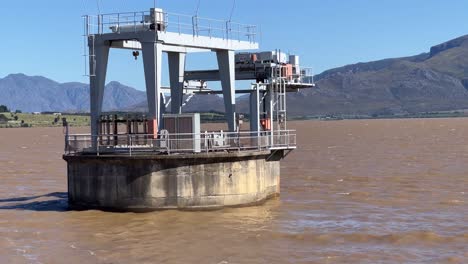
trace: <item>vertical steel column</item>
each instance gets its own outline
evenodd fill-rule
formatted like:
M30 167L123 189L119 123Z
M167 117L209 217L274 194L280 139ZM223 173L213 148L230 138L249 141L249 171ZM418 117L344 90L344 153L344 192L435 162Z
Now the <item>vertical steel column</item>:
M267 112L269 118L268 122L269 122L270 129L269 134L270 132L270 141L269 145L272 146L274 145L274 95L273 84L269 84L271 85L268 85L267 93L265 99L266 112Z
M162 44L153 41L151 42L141 42L142 48L144 68L146 87L147 96L149 112L149 118L158 121L157 123L160 124L161 114L160 108L161 76L162 52Z
M171 114L181 114L182 112L183 95L184 81L185 70L186 58L186 53L168 52L169 75L170 77L171 101Z
M234 51L230 50L218 50L217 53L217 57L219 68L221 82L223 93L225 107L226 117L228 123L229 131L232 132L237 132L236 117L236 109L235 86L235 62Z
M88 43L90 51L90 54L94 54L94 56L90 58L90 100L91 122L92 146L96 151L97 145L97 137L99 133L99 122L102 111L103 100L107 69L110 46L105 42L101 42L95 41L93 44L93 40L89 39Z
M109 115L107 115L106 118L105 123L106 121L106 129L105 127L106 131L105 133L107 136L107 145L110 145L110 140L111 140L110 136L111 132L111 120Z
M252 132L256 132L257 133L252 133L256 136L258 136L260 130L260 126L259 115L260 111L259 92L259 84L255 84L252 86L256 88L250 92L250 129Z
M118 117L119 116L115 115L113 117L113 126L114 142L114 146L117 146L118 144Z
M257 146L260 150L262 143L262 141L260 137L260 114L259 89L259 85L257 84L253 84L252 87L254 88L250 93L250 126L251 134L250 132L251 140L251 145L253 146Z

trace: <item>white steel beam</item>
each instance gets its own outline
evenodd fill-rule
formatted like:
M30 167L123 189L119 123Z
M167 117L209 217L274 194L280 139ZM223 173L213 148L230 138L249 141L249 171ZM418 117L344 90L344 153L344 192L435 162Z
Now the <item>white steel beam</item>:
M141 44L139 41L133 40L113 40L111 46L113 48L121 49L136 50L141 50L142 48ZM174 52L189 53L210 52L211 52L211 49L196 48L180 47L182 46L164 45L163 43L162 48L163 52Z
M124 41L138 40L141 42L152 40L164 43L165 46L176 46L180 47L202 49L207 50L207 49L215 51L216 50L255 50L259 48L259 44L257 42L245 41L214 37L200 36L194 36L191 34L181 34L170 32L141 31L143 32L110 33L99 35L99 38L110 41L111 43L115 42Z

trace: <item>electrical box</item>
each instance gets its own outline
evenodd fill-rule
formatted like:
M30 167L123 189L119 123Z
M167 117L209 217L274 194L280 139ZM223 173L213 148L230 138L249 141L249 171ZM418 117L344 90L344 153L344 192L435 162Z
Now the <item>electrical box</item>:
M287 65L283 66L282 71L282 76L288 78L288 79L292 79L293 73L293 65L289 64L285 64Z
M151 8L150 11L150 15L145 15L145 22L150 23L157 23L161 24L165 23L165 17L163 10L158 8Z
M263 63L269 63L267 62L275 63L286 64L288 61L287 54L283 53L284 52L269 51L267 52L262 52L258 53L258 60L262 62Z
M289 58L289 63L293 65L298 66L300 64L299 61L299 56L295 55L290 55Z
M148 133L154 139L156 139L158 134L158 123L156 119L151 119L147 121Z
M145 15L144 18L144 24L150 24L150 28L151 30L164 31L166 26L166 21L165 14L163 10L158 8L151 8L150 11L150 15Z
M253 64L257 62L258 57L258 53L239 53L235 54L235 63L238 64Z
M201 152L200 127L200 113L192 113L190 114L167 114L163 115L163 122L162 124L163 128L169 132L169 151L175 150L181 152L185 151L198 153Z
M252 53L239 53L235 54L235 63L238 64L244 64L251 63L251 59Z

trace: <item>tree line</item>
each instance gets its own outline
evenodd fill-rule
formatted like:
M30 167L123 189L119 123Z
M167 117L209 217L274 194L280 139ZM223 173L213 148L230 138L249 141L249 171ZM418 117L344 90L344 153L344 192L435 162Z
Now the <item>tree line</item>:
M0 113L4 113L11 112L11 111L8 107L4 105L0 105ZM16 110L15 113L22 113L22 111L20 110Z
M10 112L10 111L7 106L3 105L0 105L0 113L5 112Z

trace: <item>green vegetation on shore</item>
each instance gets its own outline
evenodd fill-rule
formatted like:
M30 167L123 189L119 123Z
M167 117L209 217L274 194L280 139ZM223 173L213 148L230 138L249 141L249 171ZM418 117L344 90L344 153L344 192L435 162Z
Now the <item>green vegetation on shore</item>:
M464 117L468 117L468 112L464 110L459 111L434 112L417 113L397 114L368 115L335 115L313 116L301 116L291 117L287 120L323 120L327 121L336 120L342 120L365 119L399 119L422 118L449 118Z
M90 118L89 114L81 114L41 113L22 113L19 111L14 113L12 112L0 112L0 128L7 128L30 127L59 127L63 125L62 118L66 118L69 125L74 127L81 126L90 126ZM207 113L200 113L202 123L208 123L225 122L225 116L223 113L213 112Z
M3 105L0 105L0 113L5 112L10 112L10 111L7 106Z
M63 125L62 118L66 118L69 126L88 126L90 121L89 115L81 114L61 114L47 113L41 114L23 113L17 112L19 113L2 112L4 113L0 113L0 128L6 128L29 127L59 127Z
M84 126L90 126L90 118L88 114L71 114L49 113L34 114L32 113L21 113L21 111L16 112L0 112L0 128L36 127L60 127L63 125L62 118L66 118L69 125L73 127ZM307 116L289 117L288 120L321 120L325 121L340 120L367 119L396 119L419 118L440 118L463 117L468 117L468 111L460 110L461 111L431 112L414 114L386 115L375 115L371 116L367 115L340 115L318 116ZM200 113L202 123L217 123L226 121L224 113L216 112ZM248 115L244 115L245 117L244 121L248 121L249 119Z

